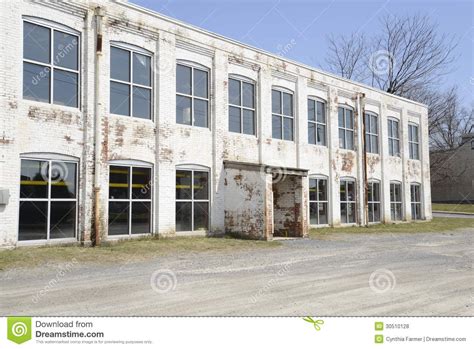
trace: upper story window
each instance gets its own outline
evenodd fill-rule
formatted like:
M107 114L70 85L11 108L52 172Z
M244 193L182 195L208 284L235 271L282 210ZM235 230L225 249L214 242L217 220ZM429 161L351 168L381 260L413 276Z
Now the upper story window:
M370 153L379 154L378 137L378 119L377 115L370 113L365 113L365 146L366 152Z
M209 124L209 72L203 68L200 68L193 65L187 65L182 63L178 63L176 73L176 123L207 128Z
M254 135L256 134L255 129L255 84L250 80L237 78L236 76L229 79L229 131L232 132Z
M345 149L354 150L354 121L353 110L349 108L340 106L338 109L339 137L339 148Z
M388 135L389 155L391 156L395 156L400 157L400 147L399 126L399 121L395 119L388 119Z
M289 92L287 92L277 89L272 89L272 138L293 141L294 139L294 127L293 94Z
M419 160L419 129L418 125L410 124L408 125L409 147L409 153L410 159Z
M143 50L123 45L111 46L110 61L110 113L146 119L151 119L152 111L152 85L151 62L151 56L146 54Z
M309 98L308 101L308 144L326 145L326 104L322 101Z
M38 23L24 20L23 25L23 98L30 100L67 106L77 108L79 101L79 37L78 33L70 31L60 25L50 24L40 19Z

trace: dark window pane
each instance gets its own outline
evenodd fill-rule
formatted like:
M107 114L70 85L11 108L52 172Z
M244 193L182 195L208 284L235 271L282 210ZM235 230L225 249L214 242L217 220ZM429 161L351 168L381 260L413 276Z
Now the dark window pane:
M272 90L272 113L281 114L281 92L274 90Z
M132 211L131 234L147 234L151 232L151 202L132 202Z
M293 97L292 95L287 93L283 93L283 114L285 115L292 116L293 114Z
M108 235L129 235L129 211L130 207L129 202L117 202L109 201L109 214L108 231Z
M191 95L191 69L192 68L181 65L177 65L176 80L176 84L177 92L180 93Z
M246 107L250 108L254 108L255 93L255 89L254 85L249 83L243 82L242 85L242 96L243 106Z
M377 204L373 204L373 221L375 222L379 222L381 217L380 204L376 203Z
M194 78L193 76L194 88L193 95L198 97L207 98L208 96L208 72L197 69L194 69Z
M109 199L129 199L129 191L130 169L129 167L115 166L110 166L109 185Z
M254 112L250 110L244 109L243 112L243 133L245 134L254 135L255 133L254 124L255 126L254 116Z
M26 240L32 240L47 239L47 202L31 202L20 202L19 225L19 235L18 239L21 241Z
M51 198L76 198L76 164L67 162L54 162L54 160L51 164Z
M309 122L308 125L308 143L311 144L316 144L316 124L312 122Z
M346 109L345 114L346 114L346 118L345 127L349 129L353 129L353 119L352 110Z
M176 123L190 125L192 124L191 116L192 112L191 107L191 98L177 95L176 98Z
M353 131L346 131L346 149L354 150L354 135Z
M208 101L206 101L198 99L194 99L194 126L204 127L208 127Z
M54 31L54 58L53 60L55 65L75 70L78 70L78 48L79 42L77 36L64 33L58 31Z
M122 49L115 47L111 47L111 78L114 79L123 81L130 82L130 51Z
M378 154L378 137L373 135L371 137L371 152L377 154Z
M132 172L132 199L150 199L152 190L151 173L151 169L149 168L133 167Z
M328 222L328 218L327 203L318 203L319 216L319 220L318 224L327 224Z
M76 203L72 202L64 201L65 202L52 201L51 204L50 231L50 239L63 238L71 238L75 237L76 213Z
M278 139L282 139L282 124L281 117L277 115L272 115L272 137Z
M318 180L318 200L322 201L326 201L327 199L327 180L323 180L322 179Z
M321 145L325 145L325 137L326 139L325 132L325 126L318 124L317 127L317 144Z
M283 126L284 134L283 138L286 140L293 140L293 120L294 119L285 117L283 118L284 124Z
M208 231L209 213L209 204L206 202L195 202L194 205L194 229L195 231L204 230Z
M229 131L233 132L237 132L240 133L241 131L241 122L240 113L241 109L239 108L234 107L230 106L229 109Z
M192 198L191 182L192 180L192 172L190 171L182 171L178 170L177 172L176 170L176 199L182 199L191 200Z
M378 120L376 116L372 115L371 117L370 132L374 134L378 134Z
M345 203L341 203L340 208L341 206L341 223L348 223L347 214L347 204Z
M347 201L346 184L346 182L345 181L341 181L340 184L340 201Z
M356 217L355 204L351 203L347 204L347 212L348 218L347 223L355 223L356 221Z
M315 179L309 179L309 200L312 201L316 201L317 199L317 180Z
M206 200L209 198L208 179L208 172L204 172L196 171L194 173L194 187L193 185L194 193L194 199L197 200Z
M140 85L151 86L151 58L147 56L135 53L133 55L133 82Z
M321 102L317 102L317 121L321 123L326 123L325 110L325 104Z
M54 69L53 78L54 76L54 82L53 103L73 107L78 107L78 74L59 70L60 69Z
M344 119L344 109L340 107L338 109L338 119L339 127L343 127L345 126Z
M349 181L347 183L347 201L355 201L355 182Z
M20 198L48 198L48 163L44 161L30 160L21 160L21 173Z
M151 91L152 90L133 86L133 116L146 119L151 119Z
M229 79L229 104L237 105L241 105L241 96L240 81L233 79Z
M316 104L314 100L308 99L307 103L308 105L308 120L312 121L316 121Z
M50 68L34 64L23 62L23 98L30 100L50 103Z
M346 149L345 135L345 131L343 129L339 129L339 147L344 149L345 147Z
M317 225L318 223L318 218L317 213L318 215L317 209L318 211L318 204L315 202L311 202L309 206L310 210L310 224L313 225Z
M192 231L192 203L190 202L176 202L176 231Z
M23 55L25 59L29 59L45 63L50 63L50 29L37 25L26 22L24 22L23 29Z
M110 113L117 114L129 116L130 114L130 86L128 85L114 82L110 82Z

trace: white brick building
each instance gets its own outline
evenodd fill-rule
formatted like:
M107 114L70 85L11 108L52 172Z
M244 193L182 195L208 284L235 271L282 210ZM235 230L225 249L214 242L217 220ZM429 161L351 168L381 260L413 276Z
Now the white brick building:
M306 236L309 226L357 224L431 218L427 115L426 106L339 78L177 21L129 3L102 0L77 2L2 1L0 15L0 85L0 246L34 243L77 241L87 244L94 240L96 228L102 240L142 234L217 234L226 232L244 237L270 239L274 236ZM368 152L365 172L363 151L365 139ZM367 210L365 203L365 177L369 188ZM364 133L362 115L366 115L366 137Z

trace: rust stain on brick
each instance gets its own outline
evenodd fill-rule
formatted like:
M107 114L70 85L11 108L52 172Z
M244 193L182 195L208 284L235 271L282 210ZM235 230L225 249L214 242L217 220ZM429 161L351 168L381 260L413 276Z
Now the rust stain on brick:
M173 158L173 150L168 148L161 148L159 152L159 162L172 162Z
M65 135L64 138L68 143L71 143L72 142L72 138L68 135Z
M342 155L342 163L341 170L347 172L351 172L354 165L354 153L352 152L344 152Z
M17 102L13 102L11 101L7 104L9 104L10 109L17 109L18 107L18 106Z
M119 147L123 146L124 140L123 136L126 129L126 126L123 124L119 122L117 122L114 127L115 135L115 145Z

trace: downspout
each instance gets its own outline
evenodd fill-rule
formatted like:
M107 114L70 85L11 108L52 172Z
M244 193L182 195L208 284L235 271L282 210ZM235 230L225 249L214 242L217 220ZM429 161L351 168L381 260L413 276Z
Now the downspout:
M357 99L358 97L358 103L359 113L361 118L362 124L362 134L361 138L362 142L363 160L362 165L363 169L364 191L364 203L363 210L365 226L368 227L369 218L368 215L368 184L367 161L367 153L365 136L366 132L365 113L365 101L364 103L365 93L359 93Z
M101 136L100 96L100 71L102 52L102 31L103 11L101 7L95 7L95 24L96 34L95 47L94 91L94 173L94 233L93 246L100 246L100 234L101 230L100 211L100 173L101 145L102 141Z

